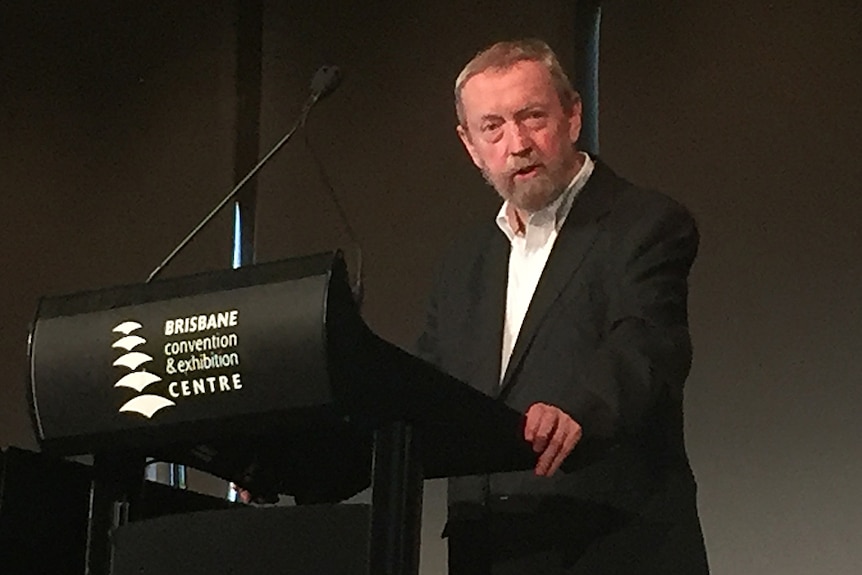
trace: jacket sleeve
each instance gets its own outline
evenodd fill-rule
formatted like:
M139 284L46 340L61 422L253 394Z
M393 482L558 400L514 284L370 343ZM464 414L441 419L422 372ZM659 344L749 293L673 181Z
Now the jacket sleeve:
M438 271L437 275L426 304L424 322L422 330L413 347L412 352L419 357L432 364L439 367L440 363L438 337L438 299L439 295L442 271Z
M582 426L586 437L613 437L638 431L648 420L651 410L662 397L681 402L683 385L690 369L692 352L687 313L688 275L697 252L699 237L694 220L682 206L672 202L669 208L636 218L626 229L618 244L628 247L617 252L611 267L613 280L606 282L609 303L604 337L584 366L583 384L566 389L558 404L569 412Z

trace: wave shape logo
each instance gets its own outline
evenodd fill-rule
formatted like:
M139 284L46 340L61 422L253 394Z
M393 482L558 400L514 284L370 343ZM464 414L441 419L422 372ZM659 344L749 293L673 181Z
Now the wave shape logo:
M175 405L175 403L162 396L149 394L135 397L120 407L119 412L133 412L141 414L148 418L152 418L155 413L163 408Z
M121 348L130 351L139 345L146 343L145 339L139 336L135 335L128 335L121 338L112 344L112 348Z
M137 369L141 365L153 359L151 356L140 352L131 352L123 355L113 362L113 366L124 366L132 370Z
M131 350L147 342L145 338L131 334L144 326L135 321L124 321L113 328L112 332L124 335L112 344L112 348L121 349L127 351L114 361L112 365L118 367L125 367L131 371L116 382L113 387L127 387L141 393L150 385L163 379L145 369L138 371L139 367L154 359L145 353ZM162 409L177 405L172 401L162 396L153 394L145 394L134 397L119 408L119 412L132 412L137 413L149 419L156 413Z
M143 391L148 386L162 380L162 378L152 373L144 371L136 371L123 376L120 380L115 383L114 387L125 387L133 389L139 393Z
M143 327L140 323L133 321L126 321L114 327L112 331L117 333L121 333L125 335L129 335L132 332Z

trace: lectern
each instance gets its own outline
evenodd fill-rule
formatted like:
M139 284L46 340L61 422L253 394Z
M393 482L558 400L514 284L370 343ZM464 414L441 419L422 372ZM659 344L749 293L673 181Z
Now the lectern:
M135 499L146 457L189 465L242 485L255 493L292 494L301 502L337 502L372 484L369 574L404 575L417 573L422 479L532 468L536 458L521 436L523 416L376 336L363 321L350 292L345 265L337 252L230 270L40 300L29 341L29 392L33 422L42 449L60 455L94 454L95 468L87 558L90 573L110 573L109 533Z

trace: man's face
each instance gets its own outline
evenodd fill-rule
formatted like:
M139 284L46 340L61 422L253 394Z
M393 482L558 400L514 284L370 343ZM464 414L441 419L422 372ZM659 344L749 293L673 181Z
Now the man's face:
M554 88L550 74L542 64L531 61L522 61L505 70L488 70L470 78L463 86L461 96L466 126L458 126L458 133L473 161L496 191L518 209L528 212L540 210L558 197L574 176L580 164L574 144L579 135L581 123L581 106L578 100L571 110L564 110Z

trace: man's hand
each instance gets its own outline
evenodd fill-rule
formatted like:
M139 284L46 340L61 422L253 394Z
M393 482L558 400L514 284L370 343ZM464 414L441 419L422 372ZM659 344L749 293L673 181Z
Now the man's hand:
M524 434L525 440L531 443L534 451L540 453L535 470L536 475L549 477L554 474L582 437L582 428L574 419L558 407L542 403L536 403L531 405L526 414L526 422Z
M252 496L250 492L234 483L231 483L231 487L233 488L237 495L237 499L242 502L248 504L252 502Z
M253 503L258 504L273 504L278 502L278 495L267 494L267 495L254 494L235 483L231 483L231 485L236 492L238 500L244 503L249 504Z

